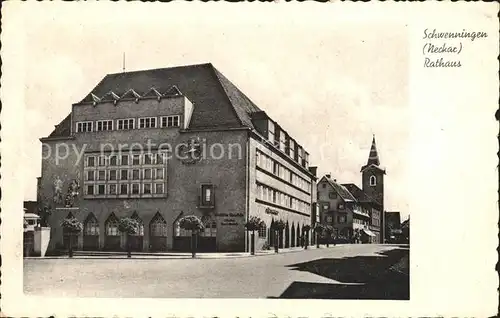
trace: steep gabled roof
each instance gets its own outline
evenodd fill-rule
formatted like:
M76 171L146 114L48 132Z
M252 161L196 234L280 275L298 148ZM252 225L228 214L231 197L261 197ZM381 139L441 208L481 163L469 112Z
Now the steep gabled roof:
M330 185L344 201L349 202L349 201L353 202L357 202L356 198L349 192L347 188L328 177L325 176L321 179L325 179Z
M346 183L348 184L342 184L356 199L358 202L367 203L374 203L378 205L381 205L378 201L367 194L360 188L355 184L351 183Z
M250 114L261 111L250 99L210 63L205 64L191 65L157 69L109 74L104 77L85 98L75 104L76 108L79 104L90 103L95 104L107 100L113 101L122 98L130 99L139 98L135 95L150 95L152 87L164 97L183 95L193 103L193 112L190 124L190 129L231 128L246 127L254 129ZM70 136L71 117L69 116L59 124L60 128L56 128L49 137Z
M243 124L250 127L254 128L251 120L251 114L262 110L254 104L251 100L220 72L217 69L213 68L217 77L223 88L227 96L234 107L236 112Z
M178 89L176 85L173 85L165 94L164 92L164 96L178 96L182 95L182 94L179 89Z
M71 136L71 114L70 114L64 118L58 125L56 125L54 130L53 131L49 136L49 138L62 137L67 137Z
M245 126L253 128L248 112L259 110L241 91L209 63L206 64L191 65L167 68L109 74L104 77L98 84L80 103L93 102L91 95L102 96L107 92L112 91L118 94L123 94L131 89L140 94L145 94L153 87L162 94L170 93L173 86L194 104L190 128L206 128L225 127L229 128Z

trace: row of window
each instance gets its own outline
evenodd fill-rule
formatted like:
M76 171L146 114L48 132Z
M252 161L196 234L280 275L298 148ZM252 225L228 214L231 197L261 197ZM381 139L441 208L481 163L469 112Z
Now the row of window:
M299 145L283 130L279 128L275 130L275 124L270 119L268 122L268 138L271 143L280 150L285 153L289 156L295 161L299 164L307 169L309 166L309 154Z
M165 188L164 183L129 183L95 184L86 184L85 189L85 195L89 196L122 195L140 195L165 194Z
M167 224L163 217L156 215L150 223L150 235L158 237L167 237ZM83 234L89 236L99 236L100 233L99 224L97 220L93 214L91 214L84 223L84 227ZM113 213L105 222L105 232L107 236L116 236L120 235L119 226L119 221ZM207 237L217 237L217 226L215 221L210 221L205 224L205 228L201 235ZM175 224L175 236L190 236L191 232L181 228L178 220ZM136 235L144 236L144 225L142 220L136 215L131 217L138 222L139 226L138 231Z
M257 198L261 200L283 206L300 212L310 214L310 204L304 201L302 201L285 193L265 185L257 183Z
M159 152L155 153L130 154L114 155L87 155L85 158L85 167L90 168L98 166L99 167L114 166L147 165L162 165L167 163L168 159L168 154L164 152Z
M330 211L330 203L328 202L324 202L322 203L323 211ZM343 203L339 202L338 204L337 202L337 210L343 210L345 209L345 205Z
M309 193L310 193L311 189L311 183L290 170L283 165L262 152L257 150L257 166L267 171L284 180Z
M151 128L161 128L180 127L180 115L174 115L170 116L150 117L135 118L131 118L112 120L83 121L77 122L76 125L76 132L108 131L117 130L123 130Z
M367 226L369 225L369 222L368 221L354 218L353 221L353 223Z
M165 179L165 168L145 168L141 169L127 169L95 170L85 170L85 181L115 181L119 180L123 181L128 180L161 180Z

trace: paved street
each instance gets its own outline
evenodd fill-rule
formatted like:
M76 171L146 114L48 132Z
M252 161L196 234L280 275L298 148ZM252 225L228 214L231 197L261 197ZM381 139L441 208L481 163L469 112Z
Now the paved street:
M407 247L373 245L344 245L334 247L309 250L275 255L222 259L92 259L25 259L24 264L24 289L26 294L73 297L134 297L191 298L205 297L212 298L316 298L339 299L409 299L409 251Z

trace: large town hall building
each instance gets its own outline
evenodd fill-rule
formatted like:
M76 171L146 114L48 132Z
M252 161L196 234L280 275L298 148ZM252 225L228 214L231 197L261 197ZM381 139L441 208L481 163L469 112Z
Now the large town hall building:
M284 247L298 246L303 226L311 225L316 198L316 169L309 166L309 154L300 143L291 136L216 69L210 63L169 68L111 74L104 77L91 92L80 101L72 105L70 114L60 123L48 137L42 138L42 171L38 183L38 204L50 210L51 239L49 249L65 248L69 238L60 225L64 218L73 216L83 223L83 230L78 236L75 247L83 250L124 250L126 238L118 231L118 220L123 217L133 217L141 224L139 234L132 239L133 249L139 251L189 251L189 234L179 226L179 220L186 215L197 215L204 223L206 228L199 239L199 248L204 251L248 251L249 241L244 225L250 216L259 216L265 223L257 235L257 248L272 240L270 228L274 221L282 220L287 224L279 245Z

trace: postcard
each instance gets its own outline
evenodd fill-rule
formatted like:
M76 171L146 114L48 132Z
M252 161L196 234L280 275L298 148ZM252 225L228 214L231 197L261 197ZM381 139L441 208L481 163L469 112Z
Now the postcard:
M113 2L97 3L9 2L2 6L1 144L1 311L5 316L193 317L317 317L494 316L498 310L498 275L495 268L498 258L498 117L498 4L470 2L256 2Z

